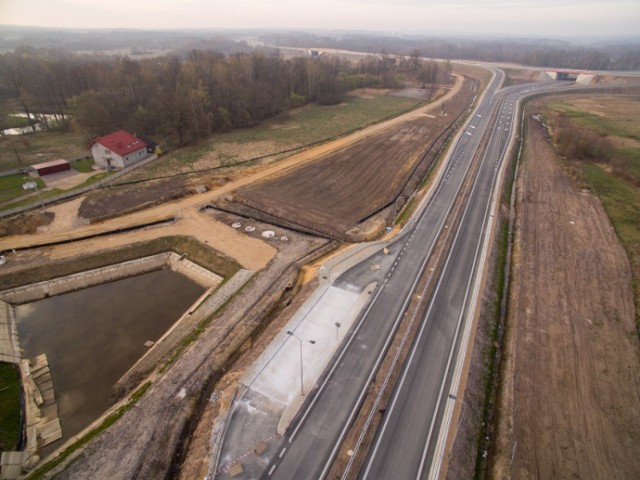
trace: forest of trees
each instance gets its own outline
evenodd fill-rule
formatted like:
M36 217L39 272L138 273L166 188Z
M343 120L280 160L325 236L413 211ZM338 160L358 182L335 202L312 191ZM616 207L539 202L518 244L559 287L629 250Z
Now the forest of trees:
M183 57L173 56L134 60L126 56L94 56L61 50L21 47L0 56L0 95L4 104L12 102L26 113L51 113L84 132L88 138L99 136L120 128L141 134L155 135L177 145L183 145L216 132L249 126L297 106L310 102L333 104L341 102L348 90L361 87L400 87L404 74L418 79L424 84L442 80L444 67L433 62L377 55L369 56L354 64L332 57L302 57L284 59L277 53L254 52L226 55L213 51L193 50Z
M424 57L497 62L511 62L529 66L605 70L640 70L640 49L637 43L615 43L592 46L579 45L567 41L542 39L456 38L447 38L415 36L393 36L358 34L328 35L296 32L294 33L268 33L261 36L264 42L271 45L312 48L331 48L365 52L375 52L386 51L406 55L413 50L419 49Z

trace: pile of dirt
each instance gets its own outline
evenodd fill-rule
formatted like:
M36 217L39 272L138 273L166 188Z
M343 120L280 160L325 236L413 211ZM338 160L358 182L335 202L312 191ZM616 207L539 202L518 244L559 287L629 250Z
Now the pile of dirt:
M517 232L514 253L513 276L506 339L506 360L503 372L500 405L501 418L497 451L491 478L635 478L640 470L640 350L635 328L631 270L627 257L599 200L587 192L579 192L560 164L541 124L529 117L524 168L519 180Z
M26 235L38 233L38 228L46 226L53 222L55 215L51 212L45 212L38 211L13 217L0 219L0 237L15 235Z

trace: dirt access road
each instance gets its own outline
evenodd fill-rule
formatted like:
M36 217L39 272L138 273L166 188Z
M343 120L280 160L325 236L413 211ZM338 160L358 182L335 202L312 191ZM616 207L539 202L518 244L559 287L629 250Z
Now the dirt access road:
M0 238L0 251L4 251L56 242L72 240L138 226L169 219L176 219L175 227L184 235L202 236L199 232L197 221L193 229L184 224L183 219L201 215L197 211L199 207L241 187L287 172L314 161L363 139L376 135L396 125L439 111L442 104L448 101L461 90L463 77L456 76L454 85L444 96L430 104L389 120L377 124L344 137L306 150L248 175L243 172L240 177L219 188L206 193L187 197L176 201L95 224L75 227L69 230L60 231L53 225L50 231L35 235L12 236ZM210 245L235 259L247 268L252 268L243 257L246 251L234 252L234 246L239 240L227 229L221 240L217 243L214 238L209 241ZM96 246L89 243L85 247L83 242L77 242L75 254L80 255L94 250ZM271 258L273 251L270 247L256 260L257 265ZM129 237L131 242L138 241L136 232L130 232ZM156 228L156 237L164 235L162 228ZM225 231L224 225L219 224L221 231ZM255 243L252 248L260 249Z
M596 479L637 479L640 472L640 348L635 326L631 271L627 257L599 200L590 193L578 191L558 160L542 125L529 116L523 170L520 176L511 296L507 326L497 453L490 479L536 479L567 478Z

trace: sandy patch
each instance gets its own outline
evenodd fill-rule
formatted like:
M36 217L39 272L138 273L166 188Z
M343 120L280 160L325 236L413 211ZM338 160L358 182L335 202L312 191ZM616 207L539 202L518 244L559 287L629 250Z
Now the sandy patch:
M57 188L65 190L72 188L84 182L91 177L100 173L95 171L86 173L78 172L74 170L69 170L67 171L46 175L40 177L45 183L47 187L53 188Z
M191 236L230 257L235 259L244 268L257 271L263 268L276 253L276 249L267 243L243 234L224 224L217 221L210 215L202 214L196 209L189 209L182 212L182 217L173 224L75 242L54 247L51 253L51 259L62 259L100 250L109 249L166 236L179 235Z
M48 207L47 210L55 214L53 222L49 225L40 229L39 228L39 233L52 232L62 232L70 230L77 226L78 212L80 206L84 199L84 195L69 201L52 207Z

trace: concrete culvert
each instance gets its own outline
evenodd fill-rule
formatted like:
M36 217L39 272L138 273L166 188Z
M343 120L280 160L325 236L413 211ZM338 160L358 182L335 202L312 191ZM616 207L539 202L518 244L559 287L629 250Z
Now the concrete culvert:
M237 229L242 227L242 224L240 222L236 222L231 225L233 227L231 228Z
M275 237L275 232L270 230L268 230L261 233L262 237L267 238L271 238Z
M252 232L256 230L255 226L247 226L245 229L246 232Z

